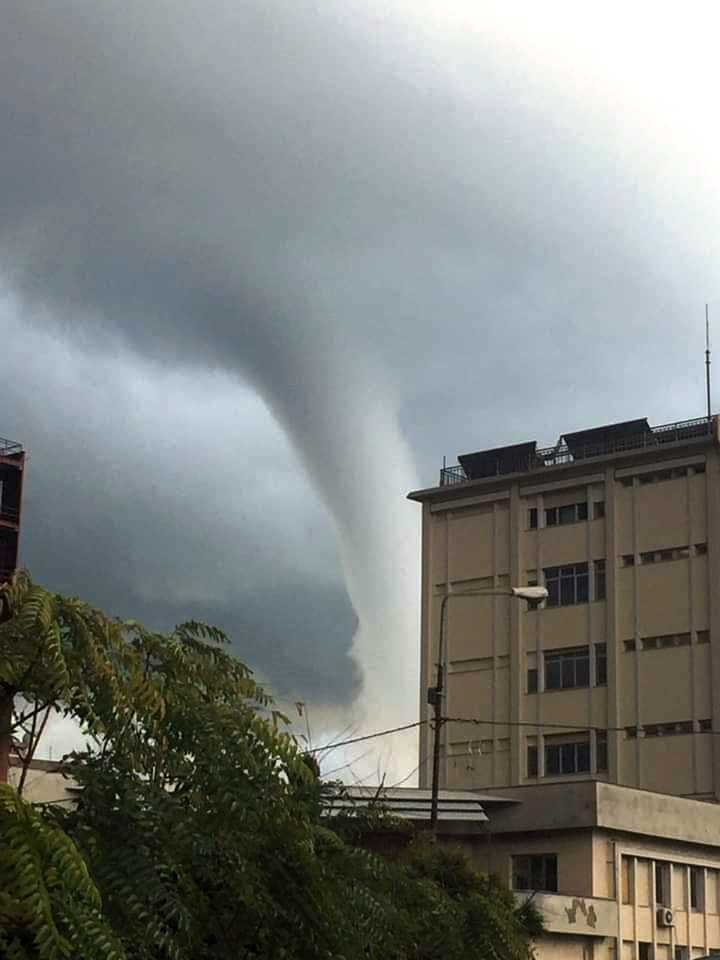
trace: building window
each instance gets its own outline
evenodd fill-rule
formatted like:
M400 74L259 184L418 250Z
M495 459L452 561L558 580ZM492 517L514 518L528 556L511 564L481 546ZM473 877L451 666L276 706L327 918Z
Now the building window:
M607 733L599 730L596 734L596 768L597 772L607 772L608 768L608 754Z
M696 634L698 644L705 644L710 642L710 635L709 630L699 630Z
M705 900L705 873L703 868L699 867L690 867L690 902L692 911L704 912Z
M671 548L665 548L653 551L640 552L640 562L643 564L649 564L689 558L690 552L688 545Z
M637 727L633 726L629 726L625 728L626 739L636 739L638 735Z
M528 511L528 525L529 529L536 529L538 525L538 512L537 508L530 508Z
M549 652L544 655L545 679L544 686L546 690L555 690L589 686L589 647L582 647L568 650Z
M674 956L673 960L689 960L688 947L681 945L676 945L674 948Z
M527 672L527 694L533 694L538 692L538 672L536 668L530 668Z
M656 861L655 866L655 900L658 905L668 907L671 905L670 898L670 867L668 863Z
M546 526L551 526L568 524L587 520L588 516L588 506L587 502L581 502L545 509L545 520Z
M555 737L546 737L544 754L545 762L545 776L565 775L590 771L590 747L588 735L580 739L568 742L565 738L559 738L564 742L557 742Z
M645 737L657 737L688 734L694 732L693 721L686 720L674 722L655 724L647 724L643 726Z
M707 554L707 543L700 543L695 545L695 555L703 555Z
M653 960L652 944L648 942L638 942L638 960Z
M579 563L577 564L544 569L545 585L548 591L547 606L562 606L588 602L588 563Z
M538 748L534 745L528 745L527 750L527 776L530 778L534 778L538 776Z
M621 870L622 904L632 904L634 901L634 862L632 858L623 855L621 861Z
M621 562L623 567L627 567L634 566L635 562L635 558L634 554L629 554L621 556Z
M634 479L633 477L621 477L620 480L621 485L625 487L632 487Z
M630 652L635 651L636 647L636 642L634 639L624 640L624 646L625 652Z
M694 465L693 470L694 474L704 474L706 471L706 466L703 462L703 464L698 464Z
M606 569L605 560L595 560L593 564L594 570L594 600L603 600L606 596Z
M605 501L595 501L593 505L593 515L594 519L601 519L605 517Z
M512 861L512 881L514 890L531 890L549 892L557 892L558 888L557 875L557 856L553 854L542 854L540 855L533 855L513 856Z
M607 684L607 647L605 643L595 644L595 686L602 686Z
M706 718L699 721L699 728L700 732L712 732L712 721L710 718Z
M681 646L689 646L691 641L691 637L690 633L684 633L680 634L673 634L642 638L642 650L657 649L664 649Z

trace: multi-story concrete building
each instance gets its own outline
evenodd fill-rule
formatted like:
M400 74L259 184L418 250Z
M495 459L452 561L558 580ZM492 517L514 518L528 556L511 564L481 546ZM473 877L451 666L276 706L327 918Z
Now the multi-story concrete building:
M720 442L717 417L651 428L645 419L563 435L554 447L540 450L534 442L459 456L459 466L442 469L439 486L409 494L423 505L422 626L422 718L432 718L423 692L435 682L442 598L449 593L443 659L446 671L445 716L452 719L442 725L441 784L452 789L487 789L590 778L687 797L720 800ZM513 585L545 584L550 594L544 609L532 610L500 594ZM421 787L430 784L432 732L428 723L421 735Z
M20 530L20 520L25 459L25 453L21 444L0 438L0 583L8 579L17 566Z

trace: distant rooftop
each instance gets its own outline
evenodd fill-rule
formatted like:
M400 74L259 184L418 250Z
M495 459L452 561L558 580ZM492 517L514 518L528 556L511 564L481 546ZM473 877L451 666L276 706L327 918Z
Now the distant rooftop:
M23 444L0 437L0 456L9 456L23 452Z
M663 447L670 444L708 437L712 432L713 418L706 417L653 427L643 418L562 434L554 446L539 449L535 440L458 456L459 465L443 466L440 472L440 486L454 485L507 474L527 472L603 457L626 451Z

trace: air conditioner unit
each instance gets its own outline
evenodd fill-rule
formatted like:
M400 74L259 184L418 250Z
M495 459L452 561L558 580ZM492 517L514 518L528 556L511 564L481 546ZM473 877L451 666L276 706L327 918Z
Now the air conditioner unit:
M657 908L657 925L660 927L670 927L674 925L674 919L673 912L670 908L664 907Z

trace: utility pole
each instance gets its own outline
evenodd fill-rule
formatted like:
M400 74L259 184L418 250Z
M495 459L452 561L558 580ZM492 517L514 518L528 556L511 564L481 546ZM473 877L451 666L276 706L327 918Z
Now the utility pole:
M441 601L436 685L427 690L427 702L433 709L433 721L434 729L430 829L436 837L438 816L442 725L447 721L443 713L444 686L447 624L447 605L451 597L455 598L485 596L504 596L516 599L524 599L531 609L536 609L547 599L548 593L546 587L526 586L500 590L482 590L458 592L454 594L445 593Z

